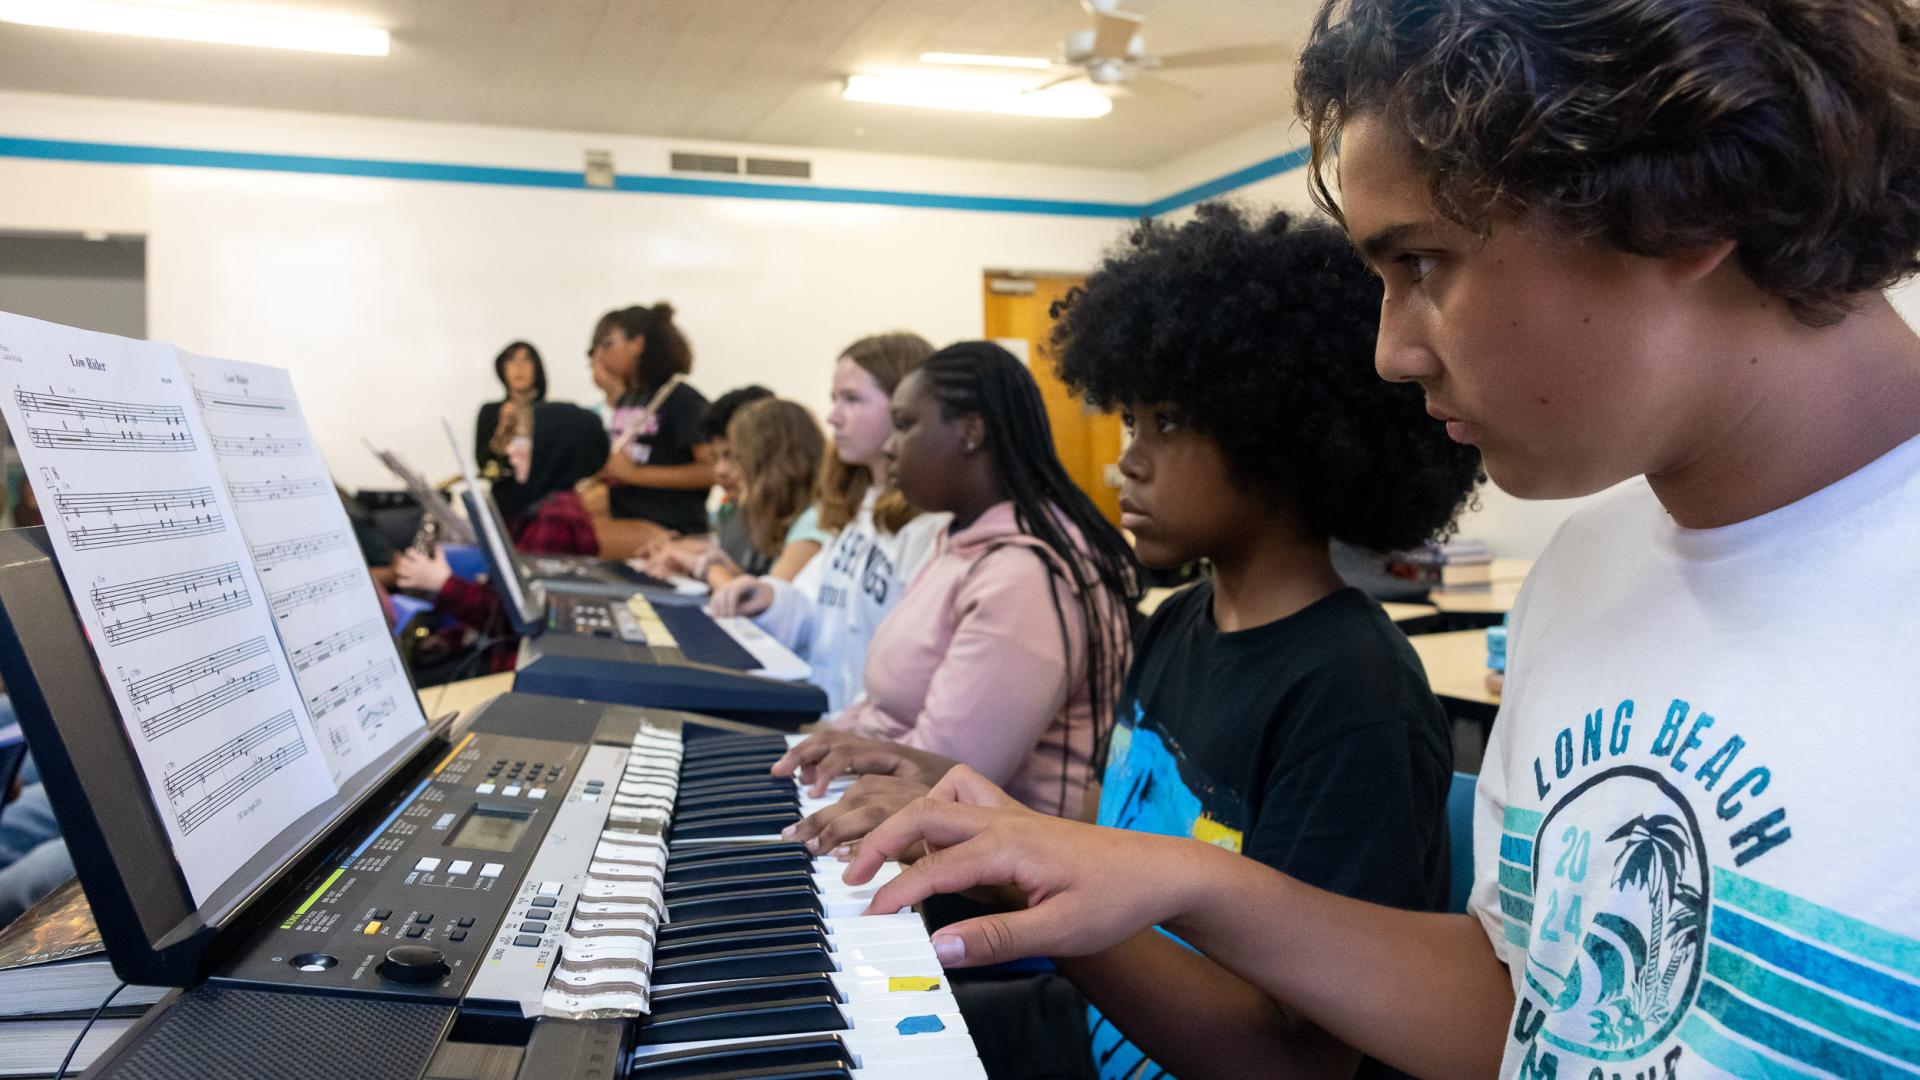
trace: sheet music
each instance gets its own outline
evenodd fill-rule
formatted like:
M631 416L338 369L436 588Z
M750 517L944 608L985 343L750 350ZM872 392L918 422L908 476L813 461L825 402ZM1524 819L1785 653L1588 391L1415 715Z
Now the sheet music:
M283 652L274 646L274 616L213 455L200 412L172 348L0 314L0 404L43 507L60 566L192 894L202 901L284 827L336 792L323 749L306 721L308 709Z
M292 674L331 774L338 783L425 724L424 716L392 642L363 557L284 369L182 353L178 354L209 432L238 519L264 587L264 600L294 668Z

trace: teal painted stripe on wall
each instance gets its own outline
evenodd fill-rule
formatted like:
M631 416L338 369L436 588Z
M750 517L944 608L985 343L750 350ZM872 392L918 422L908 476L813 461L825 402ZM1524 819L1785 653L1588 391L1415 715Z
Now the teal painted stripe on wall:
M591 191L580 172L356 158L191 149L123 144L0 137L0 157L99 163L193 167ZM1130 219L1142 215L1141 204L1011 197L971 196L891 190L816 186L639 175L617 175L614 190L635 193L738 198L1079 217Z
M1057 216L1127 219L1166 213L1296 168L1308 160L1305 149L1282 154L1154 202L1141 204L1098 201L959 195L893 190L768 183L629 174L616 176L614 190L631 193L734 198ZM581 172L344 157L212 150L0 136L0 157L94 163L192 167L590 191Z
M1256 163L1208 182L1188 188L1145 205L1143 212L1148 215L1155 216L1175 211L1262 180L1289 172L1306 164L1310 157L1309 148L1301 147Z

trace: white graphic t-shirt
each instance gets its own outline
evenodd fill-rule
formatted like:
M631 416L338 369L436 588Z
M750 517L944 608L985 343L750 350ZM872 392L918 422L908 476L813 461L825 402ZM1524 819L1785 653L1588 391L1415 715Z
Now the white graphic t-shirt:
M854 520L841 529L830 544L814 555L791 583L764 578L775 589L772 606L755 621L811 664L812 682L827 691L830 716L838 713L860 696L868 647L877 626L897 605L908 584L931 557L937 537L949 514L920 514L894 534L881 531L872 518L879 492L869 489Z
M1787 1076L1920 1077L1920 437L1828 488L1768 515L1721 529L1679 529L1640 482L1575 515L1534 568L1513 613L1505 694L1477 792L1472 907L1512 975L1516 996L1501 1076L1571 1080Z

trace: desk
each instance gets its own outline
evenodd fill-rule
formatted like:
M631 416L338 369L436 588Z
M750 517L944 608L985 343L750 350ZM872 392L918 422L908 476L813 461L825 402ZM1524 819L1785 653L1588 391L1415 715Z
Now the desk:
M511 671L424 688L418 692L420 702L429 719L449 711L456 711L464 715L499 694L511 691L514 677Z
M1478 706L1497 707L1500 702L1499 696L1488 691L1485 684L1487 652L1485 630L1465 630L1414 636L1410 639L1426 671L1431 689L1442 699Z
M1428 601L1441 612L1452 614L1503 615L1511 609L1520 587L1520 580L1495 580L1490 588L1441 590L1436 588L1428 594Z

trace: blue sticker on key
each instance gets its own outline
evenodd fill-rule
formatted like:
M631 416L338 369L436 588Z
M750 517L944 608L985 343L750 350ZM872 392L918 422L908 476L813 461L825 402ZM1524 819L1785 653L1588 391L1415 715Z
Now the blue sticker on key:
M896 1029L900 1035L912 1035L945 1031L944 1023L936 1015L919 1015L904 1018L897 1023Z

